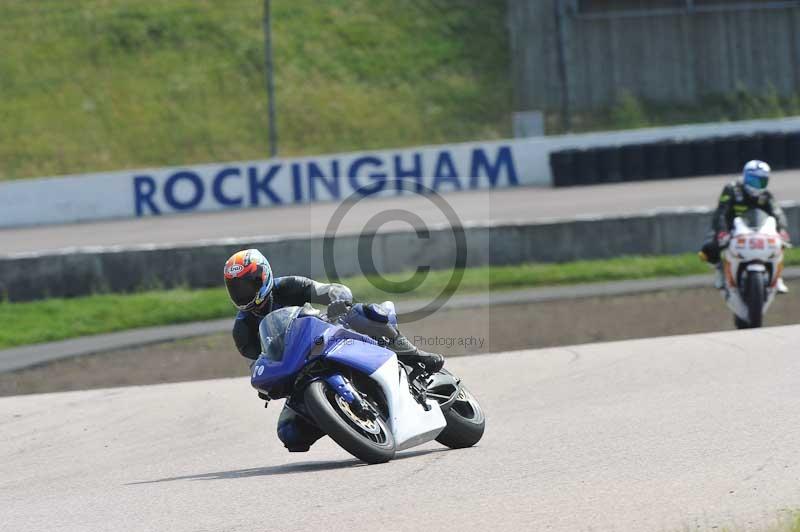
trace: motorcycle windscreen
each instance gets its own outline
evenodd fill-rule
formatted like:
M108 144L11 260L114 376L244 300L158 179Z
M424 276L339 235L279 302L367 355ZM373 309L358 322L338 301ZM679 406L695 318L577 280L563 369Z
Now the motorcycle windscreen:
M754 231L762 233L772 217L762 209L754 208L755 209L750 209L739 216L745 224Z
M268 314L259 327L262 342L263 352L255 364L251 380L252 387L266 389L294 378L306 363L308 354L314 346L315 339L320 337L331 325L317 318L301 316L302 307L287 307Z

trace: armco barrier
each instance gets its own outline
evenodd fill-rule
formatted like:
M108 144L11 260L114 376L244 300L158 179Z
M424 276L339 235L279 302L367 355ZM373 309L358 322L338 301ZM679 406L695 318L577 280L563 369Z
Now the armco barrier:
M257 246L270 258L277 274L295 274L321 278L328 277L322 257L323 241L321 237L279 238L258 241L224 241L198 245L176 246L151 246L82 250L52 254L22 254L0 258L0 291L10 302L56 297L65 297L108 292L124 292L180 286L193 287L220 286L223 261L236 250ZM629 254L673 254L697 250L709 226L710 212L705 209L688 209L633 216L588 218L530 224L472 225L463 229L467 245L466 266L518 264L528 262L556 262L614 257ZM377 233L371 248L376 270L385 273L415 270L420 265L438 269L452 268L458 251L450 228L433 228L427 238L420 238L413 231ZM337 237L334 249L334 262L339 276L346 277L363 273L358 261L359 236ZM800 236L800 206L793 204L787 208L792 233Z
M648 179L684 178L707 175L738 173L746 162L753 159L761 159L770 162L776 170L791 168L800 168L800 131L775 131L770 133L756 132L746 135L665 140L646 144L621 144L614 146L595 147L550 152L551 171L555 186L585 185ZM575 163L566 164L569 158ZM638 159L640 152L643 162Z

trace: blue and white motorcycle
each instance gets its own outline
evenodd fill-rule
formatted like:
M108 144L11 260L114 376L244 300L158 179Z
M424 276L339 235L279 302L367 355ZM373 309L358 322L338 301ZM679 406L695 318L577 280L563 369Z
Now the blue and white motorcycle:
M443 445L453 448L469 447L481 440L485 425L484 413L477 401L455 376L444 370L428 376L421 367L411 368L399 362L395 353L379 345L379 341L331 322L310 306L283 308L272 312L262 320L259 331L262 344L262 354L253 366L251 383L261 396L271 399L286 398L297 413L318 427L349 453L367 463L382 463L393 459L395 453L435 439ZM381 307L393 314L393 306L389 303Z

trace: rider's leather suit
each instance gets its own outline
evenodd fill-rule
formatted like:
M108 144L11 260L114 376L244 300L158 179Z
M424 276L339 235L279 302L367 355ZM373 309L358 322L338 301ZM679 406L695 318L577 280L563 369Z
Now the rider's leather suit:
M353 298L350 289L343 285L334 283L328 284L319 283L308 278L297 276L276 277L272 292L273 303L270 311L289 306L302 306L306 303L312 303L327 305L336 301L351 302ZM237 314L232 333L235 343L239 351L244 357L254 360L258 359L261 352L261 347L258 330L262 317L250 312L241 311Z
M785 213L769 191L765 190L760 196L755 197L748 194L740 182L734 181L725 186L720 196L718 205L712 219L712 229L707 235L702 250L711 264L717 264L720 260L720 249L717 237L720 232L728 232L732 230L734 218L750 210L757 208L776 218L778 232L789 229Z

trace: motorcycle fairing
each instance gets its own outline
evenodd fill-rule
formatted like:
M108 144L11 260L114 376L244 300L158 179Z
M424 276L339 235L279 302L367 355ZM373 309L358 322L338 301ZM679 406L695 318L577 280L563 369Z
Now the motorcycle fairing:
M427 401L430 409L426 411L420 403L411 395L406 372L400 367L394 352L378 346L353 339L339 339L335 346L324 353L328 359L355 369L365 374L378 383L386 397L389 414L389 423L399 451L434 439L447 424L437 401Z
M293 380L305 365L309 363L309 353L313 361L322 358L354 369L374 380L381 387L387 402L390 428L394 436L397 449L402 450L434 439L447 424L437 401L426 401L430 409L426 410L411 394L407 374L400 366L393 351L378 346L376 341L366 336L311 316L296 317L286 333L284 348L279 360L271 359L262 354L255 363L251 383L256 389L267 390L276 385ZM334 373L323 379L335 389L342 385L343 397L347 400L349 395L355 398L352 387L341 375ZM315 346L321 347L321 351L314 350Z
M406 449L434 439L446 427L446 421L437 401L426 400L428 411L410 394L406 371L399 367L394 354L392 358L377 370L371 376L382 388L387 399L390 415L390 424L395 440L398 451Z
M775 218L771 216L765 217L759 227L752 227L746 223L745 219L737 216L734 220L731 242L723 256L723 266L727 283L723 288L725 300L729 308L736 316L745 321L749 320L749 310L738 285L747 275L766 275L767 292L763 312L767 311L774 300L776 292L775 287L782 262L782 251ZM756 248L750 244L750 239L763 240L763 246Z
M395 356L393 352L372 343L365 342L362 338L369 338L345 329L340 329L330 335L324 354L327 359L353 368L366 375L371 375L391 358Z
M255 388L264 390L294 378L307 362L307 357L312 348L332 325L313 316L295 318L286 336L285 346L281 360L273 360L262 354L254 365L250 384Z

